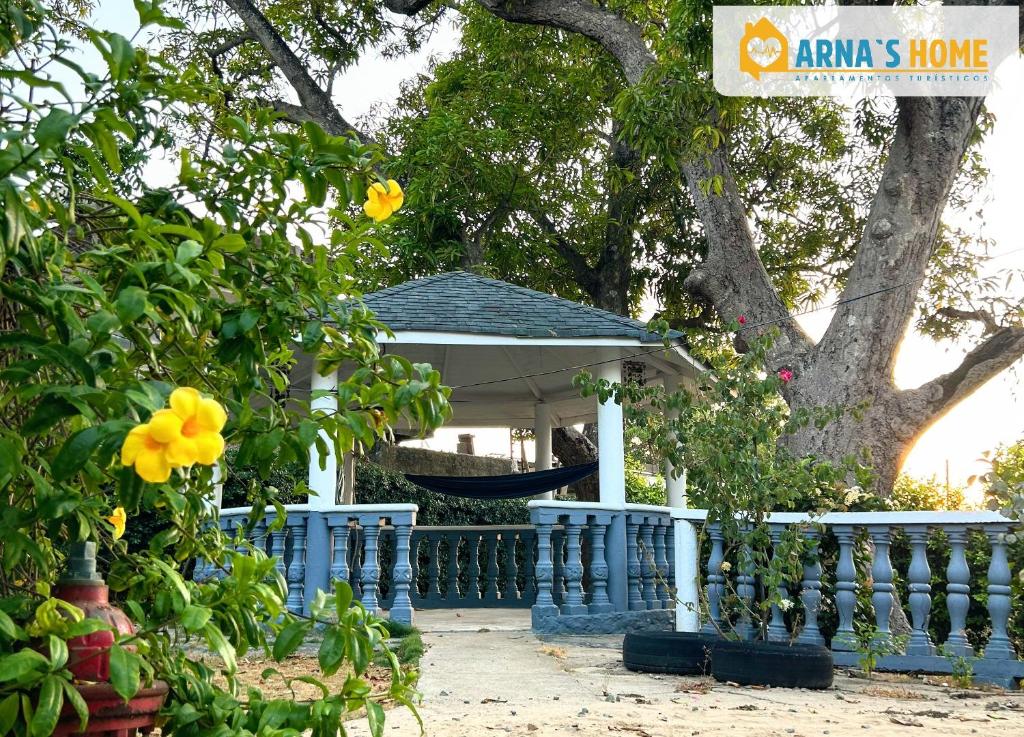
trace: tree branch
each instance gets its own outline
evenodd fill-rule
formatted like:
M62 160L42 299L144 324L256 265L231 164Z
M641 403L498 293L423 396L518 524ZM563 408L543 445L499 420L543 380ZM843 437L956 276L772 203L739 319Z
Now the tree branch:
M367 143L373 140L343 118L326 92L319 87L302 62L268 20L250 0L225 0L226 4L236 13L254 38L258 41L276 65L286 77L297 95L304 112L302 119L316 122L328 133L334 135L354 134L361 142Z
M956 404L968 396L981 386L1024 356L1024 326L1000 327L967 354L957 368L917 388L901 392L900 400L910 416L919 418L923 429L938 419Z
M596 301L595 295L599 294L601 286L597 271L591 267L584 256L565 238L559 233L555 224L546 213L537 210L531 209L528 214L549 237L549 242L558 254L564 259L571 269L579 285Z
M656 60L644 40L639 27L614 13L586 0L477 0L478 4L497 17L517 23L550 27L581 34L597 42L616 58L630 84L639 82L643 74ZM386 0L385 4L392 12L413 16L431 3L421 0Z
M963 310L952 307L944 307L937 310L936 314L953 319L962 320L967 320L979 322L983 325L985 336L995 332L999 327L995 317L992 313L984 310Z

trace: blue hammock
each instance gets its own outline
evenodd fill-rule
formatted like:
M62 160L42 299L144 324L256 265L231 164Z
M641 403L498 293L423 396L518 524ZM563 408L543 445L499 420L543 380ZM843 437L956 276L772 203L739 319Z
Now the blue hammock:
M474 477L451 477L405 474L406 479L412 483L433 492L471 499L509 499L535 496L581 480L597 472L599 463L596 462L528 473Z

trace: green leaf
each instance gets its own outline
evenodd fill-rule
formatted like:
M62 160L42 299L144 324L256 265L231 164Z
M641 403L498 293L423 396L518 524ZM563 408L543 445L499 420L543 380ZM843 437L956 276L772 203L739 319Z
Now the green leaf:
M353 590L350 584L346 581L336 580L335 585L336 610L339 618L340 619L351 605L353 598Z
M59 396L53 395L46 395L36 405L32 413L21 427L22 434L28 436L36 435L50 428L63 419L79 414L78 407Z
M19 697L17 693L10 694L0 702L0 735L5 735L9 734L14 723L17 718L19 710Z
M51 465L52 473L56 481L64 481L77 472L88 462L92 454L103 439L104 435L99 426L91 426L72 435L63 445Z
M115 644L110 647L110 669L111 683L115 691L127 702L138 692L140 683L140 663L139 656L125 649L119 645Z
M318 658L320 666L325 675L330 676L337 672L343 661L345 650L345 640L341 629L336 626L331 626L326 631L318 653Z
M0 610L0 633L12 640L23 639L25 636L23 631L14 622L6 612ZM2 734L3 730L0 730L0 734Z
M243 237L239 234L228 234L216 239L213 243L213 248L224 252L231 253L237 252L245 248L246 243Z
M294 620L285 626L277 636L274 642L272 653L274 659L279 662L293 653L300 645L308 632L311 625L309 622L302 620Z
M382 706L376 702L367 700L366 705L368 724L372 737L381 737L383 733L385 718L384 710Z
M194 605L189 605L184 610L181 617L182 626L189 632L195 632L201 630L209 621L212 615L212 611L208 608Z
M79 718L79 731L84 731L88 721L88 707L84 699L71 682L62 679L61 684L64 690L66 700L72 705ZM0 728L0 735L4 731Z
M66 141L69 131L78 123L78 117L66 111L56 107L52 107L47 115L37 125L35 132L35 139L40 148L46 149L53 148L56 144Z
M22 649L13 654L0 659L0 682L17 680L36 669L41 669L45 670L49 668L49 661L37 651L29 649Z
M203 249L202 245L194 240L189 239L181 242L177 247L175 259L177 263L184 265L189 263L202 253Z
M143 315L148 305L148 293L142 288L135 286L129 286L119 292L116 302L116 308L117 314L123 324L130 324Z
M229 673L234 673L237 667L235 654L235 650L226 639L220 629L212 621L204 627L204 633L208 646L221 657L224 662L225 668Z
M39 698L29 728L30 734L34 737L50 737L53 733L60 715L61 708L63 704L63 689L61 684L64 679L58 676L52 675L44 679L39 694Z
M68 660L68 650L67 643L62 639L54 635L49 635L47 639L48 643L50 662L51 668L56 671L64 667Z
M18 472L21 465L20 460L21 450L20 446L10 439L4 438L0 438L0 488L3 488Z
M91 137L97 145L107 164L114 173L121 173L123 169L118 148L117 142L110 130L101 125L92 125L90 128Z

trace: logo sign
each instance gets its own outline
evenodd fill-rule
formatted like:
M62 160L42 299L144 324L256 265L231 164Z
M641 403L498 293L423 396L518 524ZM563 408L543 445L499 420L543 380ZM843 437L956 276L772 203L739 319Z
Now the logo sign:
M859 97L871 95L928 96L973 96L991 93L998 64L1018 52L1018 6L982 7L907 6L895 7L822 5L795 7L751 6L715 6L713 20L713 73L716 90L727 96L826 96Z

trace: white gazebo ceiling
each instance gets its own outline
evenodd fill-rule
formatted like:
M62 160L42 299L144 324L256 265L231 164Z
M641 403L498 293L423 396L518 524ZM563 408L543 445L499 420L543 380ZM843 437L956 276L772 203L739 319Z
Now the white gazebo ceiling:
M649 383L661 383L667 378L691 385L702 367L682 348L679 332L669 336L673 345L665 348L661 336L650 333L642 322L506 283L461 271L415 280L364 296L364 302L395 334L377 338L386 352L396 353L415 363L428 363L441 372L442 381L453 389L451 400L454 414L449 426L533 427L537 403L549 404L557 427L595 420L598 405L594 397L583 399L572 385L573 378L584 368L596 375L601 364L623 360ZM304 356L294 378L299 386L308 385L312 362ZM340 372L343 377L348 369L342 365Z

